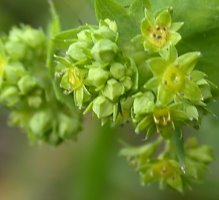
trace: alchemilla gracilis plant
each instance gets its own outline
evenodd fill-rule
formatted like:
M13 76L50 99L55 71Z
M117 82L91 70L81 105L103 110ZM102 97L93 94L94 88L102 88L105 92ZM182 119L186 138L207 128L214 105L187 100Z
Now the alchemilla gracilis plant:
M56 145L68 139L76 139L81 127L82 116L91 111L100 120L101 124L111 123L114 127L131 121L137 134L143 134L145 138L145 144L140 146L126 146L120 152L136 170L143 185L158 182L161 188L169 187L180 192L187 188L191 188L191 183L201 181L213 158L211 147L199 144L195 137L185 137L183 130L185 126L199 128L202 116L207 112L207 104L213 99L212 90L215 86L208 80L207 75L197 68L201 52L196 51L179 54L177 50L177 44L183 39L179 31L184 23L173 20L173 7L167 7L155 12L151 7L151 3L147 0L133 0L128 7L124 7L115 1L111 0L95 0L95 6L98 25L85 24L73 29L61 31L59 19L51 2L52 19L50 25L50 31L46 33L40 29L35 29L26 25L12 28L8 35L0 37L0 103L10 110L9 120L11 124L21 128L32 142L37 143L45 142ZM53 117L55 111L57 117Z

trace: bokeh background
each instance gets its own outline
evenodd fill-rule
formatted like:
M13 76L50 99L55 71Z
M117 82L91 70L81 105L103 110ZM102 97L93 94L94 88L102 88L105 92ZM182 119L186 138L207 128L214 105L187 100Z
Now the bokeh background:
M25 135L20 130L13 128L9 128L7 124L7 110L0 106L0 200L141 200L152 199L171 200L175 199L180 200L206 200L219 200L219 124L217 119L211 116L205 118L200 131L186 130L190 135L196 135L202 142L212 146L215 153L215 161L211 166L209 171L203 184L198 185L194 185L193 190L189 191L182 195L170 190L164 191L158 190L157 185L146 187L141 187L137 175L133 169L129 167L125 159L118 156L118 152L121 147L120 139L135 145L140 138L135 135L131 125L114 129L106 126L101 128L99 123L96 119L89 115L84 119L84 129L80 134L77 142L67 142L58 147L52 147L45 144L40 146L34 145L30 145ZM154 0L154 4L158 7L169 5L176 7L175 18L187 22L182 32L186 39L178 45L181 52L190 50L199 50L204 54L203 58L199 64L200 68L209 74L209 78L218 85L219 81L219 0L214 0L204 1L190 0L181 1L166 0L162 1ZM47 0L0 0L0 32L8 32L12 26L18 25L22 23L46 29L49 19L49 10ZM54 2L62 22L63 29L71 28L84 23L96 23L92 0L54 0ZM211 110L218 116L219 114L219 105L217 101L210 105Z

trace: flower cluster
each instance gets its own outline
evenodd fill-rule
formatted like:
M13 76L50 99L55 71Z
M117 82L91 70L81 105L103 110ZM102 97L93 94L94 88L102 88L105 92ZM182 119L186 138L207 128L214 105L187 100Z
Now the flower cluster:
M9 36L1 39L0 60L0 102L11 110L10 117L10 123L19 126L25 131L32 142L38 142L45 141L52 144L58 144L66 138L75 137L75 135L78 131L80 127L80 122L79 117L71 111L65 106L58 102L55 97L51 92L51 85L48 71L45 66L46 52L46 48L47 38L41 30L33 29L28 26L23 26L20 28L14 28L10 31ZM54 119L54 112L58 113Z
M186 124L194 123L194 121L198 122L199 118L199 109L206 106L206 101L212 97L210 83L206 80L206 76L204 73L194 69L200 54L199 52L188 53L178 57L175 47L170 46L168 50L168 58L156 57L150 58L147 62L153 75L153 77L146 82L142 91L135 95L133 110L134 121L137 125L136 131L138 132L147 129L148 131L148 136L155 132L161 133L165 137L170 138L176 126L182 126Z
M56 71L56 75L60 80L60 86L64 89L66 94L74 93L75 104L81 109L85 109L86 112L91 109L103 123L109 119L114 122L119 118L127 114L126 109L129 99L128 97L137 89L138 73L136 66L133 60L125 57L120 49L119 49L117 40L119 36L117 31L117 27L115 22L107 19L100 22L99 27L86 27L82 30L78 32L74 42L70 45L65 54L65 57L57 57L59 64Z
M195 69L201 54L200 52L190 52L179 56L176 47L182 36L177 32L183 24L182 22L172 22L172 8L165 8L154 15L150 9L145 9L145 13L142 12L144 3L137 0L130 7L126 9L112 1L97 0L96 11L100 18L98 26L85 25L66 31L60 31L58 19L52 4L53 18L49 37L39 30L26 26L12 29L9 35L0 39L0 102L11 110L9 122L22 128L32 141L45 141L52 144L58 144L68 138L75 138L80 129L81 115L91 111L100 119L103 124L110 121L114 126L129 121L133 123L136 133L146 132L146 139L155 136L151 143L138 147L128 147L121 150L121 155L126 156L130 162L135 167L141 178L143 184L149 184L155 181L159 182L161 187L168 186L181 192L193 182L201 180L207 167L213 159L211 149L205 145L200 146L195 139L190 139L184 144L182 130L183 126L189 126L198 127L208 102L212 99L212 84L207 79L207 74ZM133 26L136 31L129 27L128 19ZM144 15L143 19L139 23L139 17ZM110 9L105 12L106 7L111 5Z
M109 120L115 124L127 121L132 121L135 126L135 133L146 132L146 140L156 133L158 133L158 139L151 143L138 148L129 148L122 151L122 155L130 158L130 162L135 166L141 177L144 184L150 183L156 180L160 181L160 185L167 185L181 192L190 182L200 178L202 173L206 167L212 160L212 156L208 147L195 145L191 148L186 144L184 148L183 142L177 134L177 132L182 132L182 127L187 125L192 126L198 126L200 122L200 115L205 108L208 100L212 98L211 89L211 85L206 76L203 72L194 69L201 55L200 52L190 52L179 56L175 45L182 39L178 31L184 23L178 22L176 23L172 22L172 9L164 9L154 16L150 10L146 9L145 16L142 20L141 25L141 33L133 37L128 44L122 44L121 33L118 29L116 22L109 19L100 20L98 27L94 26L85 26L75 30L71 38L66 38L62 36L63 43L69 39L70 43L66 49L59 50L56 56L58 63L56 67L56 73L57 81L65 94L69 95L73 94L75 103L79 108L84 110L84 114L91 110L95 113L98 118L104 123ZM162 151L158 156L157 151L162 142L166 143L167 149ZM208 160L206 162L197 157L196 158L190 155L198 156L201 152ZM196 168L191 169L192 162ZM180 145L181 151L177 150ZM182 170L185 166L186 170Z
M152 183L153 182L159 182L159 185L163 188L168 186L182 193L185 188L191 189L191 183L200 181L203 177L203 176L208 165L213 161L213 157L212 150L209 146L205 145L200 146L195 138L189 138L186 142L184 147L185 149L185 162L183 168L176 160L177 156L174 149L172 143L167 143L164 150L159 153L158 149L162 141L161 137L157 141L137 147L127 147L121 150L120 155L125 156L130 164L135 167L140 176L143 185Z

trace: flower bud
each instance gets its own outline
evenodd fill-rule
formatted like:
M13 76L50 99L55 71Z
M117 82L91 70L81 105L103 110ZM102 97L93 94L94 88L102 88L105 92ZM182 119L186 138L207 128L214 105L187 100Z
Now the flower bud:
M89 55L89 51L90 51L88 47L90 46L86 43L88 42L80 41L78 41L74 43L70 45L70 46L66 53L68 56L75 60L80 61L88 59Z
M76 133L76 132L79 128L80 127L79 124L80 123L79 119L75 118L73 118L73 119L66 115L62 113L58 115L58 119L59 123L58 122L59 127L58 125L58 130L59 136L63 139L68 138L72 136L72 133Z
M116 33L117 31L117 26L116 22L109 19L104 19L106 20L100 20L100 28L101 26L105 26L109 27L110 30Z
M153 111L155 106L154 101L154 95L150 92L146 92L144 93L140 93L137 95L136 96L134 100L133 109L134 107L134 112L136 115L140 115L148 113Z
M18 62L13 62L15 63L10 63L6 64L4 71L5 75L5 80L11 84L17 84L18 80L24 75L26 74L26 72L24 66L23 67L22 63Z
M42 98L39 96L30 96L29 98L28 96L27 102L28 100L28 105L31 107L35 108L39 108L42 103Z
M91 53L96 61L104 62L108 63L112 61L113 60L115 56L118 51L118 47L117 44L108 39L102 39L95 43L95 44L91 50Z
M26 53L26 45L21 42L18 42L10 41L5 44L6 51L12 60L19 60L24 58Z
M130 90L133 86L133 82L131 78L127 76L126 76L122 82L123 86L124 86L126 91Z
M33 48L36 48L42 46L45 42L45 38L44 33L40 30L33 29L29 27L25 27L22 39L26 44Z
M7 87L2 90L0 94L0 101L4 103L5 105L6 103L6 106L10 107L15 105L19 100L19 92L17 88L13 86L9 86L11 87Z
M117 39L118 34L117 30L117 26L115 22L108 19L104 19L106 20L100 20L99 27L99 29L95 30L93 33L93 41L96 42L101 39L108 39L112 41L116 41Z
M112 115L113 111L113 103L105 97L103 96L98 96L93 102L93 110L95 114L96 114L98 118L104 118L109 116Z
M18 82L18 87L21 92L21 94L26 94L32 90L37 84L35 79L31 76L29 75L25 75L27 76L23 76Z
M88 44L92 45L92 43L91 30L89 30L85 29L85 30L80 31L77 35L79 41L82 41Z
M109 72L108 72L103 69L98 67L99 68L92 68L89 70L87 79L88 83L94 86L99 87L105 84L107 80L109 77Z
M124 86L120 83L114 79L109 79L111 80L108 80L106 85L103 91L103 95L113 101L124 94L125 90Z
M119 80L120 79L124 77L125 75L126 70L126 66L122 65L124 64L118 63L113 63L110 68L110 72L111 74L114 78Z
M46 131L47 131L49 127L50 129L50 123L51 117L50 113L42 110L37 112L31 117L29 124L29 127L32 133L37 135L42 136L45 132Z
M12 29L9 34L9 38L7 38L11 41L16 42L20 42L22 37L23 37L23 33L22 29L20 29L16 27L12 28Z

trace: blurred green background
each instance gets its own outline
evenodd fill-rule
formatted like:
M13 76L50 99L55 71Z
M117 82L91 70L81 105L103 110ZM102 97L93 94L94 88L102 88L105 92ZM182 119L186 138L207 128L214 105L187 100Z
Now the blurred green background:
M146 187L141 187L137 175L133 169L129 167L125 159L118 156L118 152L121 146L119 142L120 138L132 144L135 144L142 139L135 135L131 125L114 129L107 127L100 128L99 122L89 115L84 120L84 129L80 134L77 142L67 142L56 148L46 145L36 146L30 145L24 134L19 130L7 127L7 110L0 107L0 200L140 200L153 199L172 200L172 199L183 200L198 199L219 200L219 163L218 159L219 151L219 127L218 120L211 116L204 119L200 132L192 130L185 130L191 135L197 136L204 143L211 145L214 149L216 161L211 166L204 183L199 185L194 185L193 191L189 191L182 195L170 190L164 191L158 190L157 185ZM176 7L175 18L187 22L182 32L186 39L179 44L180 51L183 52L190 50L200 50L203 54L203 58L199 64L200 68L209 74L209 76L217 85L219 81L219 0L213 0L208 1L200 0L187 1L168 0L162 1L154 0L155 7L162 7L169 4ZM0 34L7 33L11 27L22 23L46 29L49 18L49 10L47 0L0 0ZM96 23L95 16L92 4L92 0L54 0L58 12L64 29L71 28L83 23ZM211 109L219 116L219 106L217 102L211 103Z

